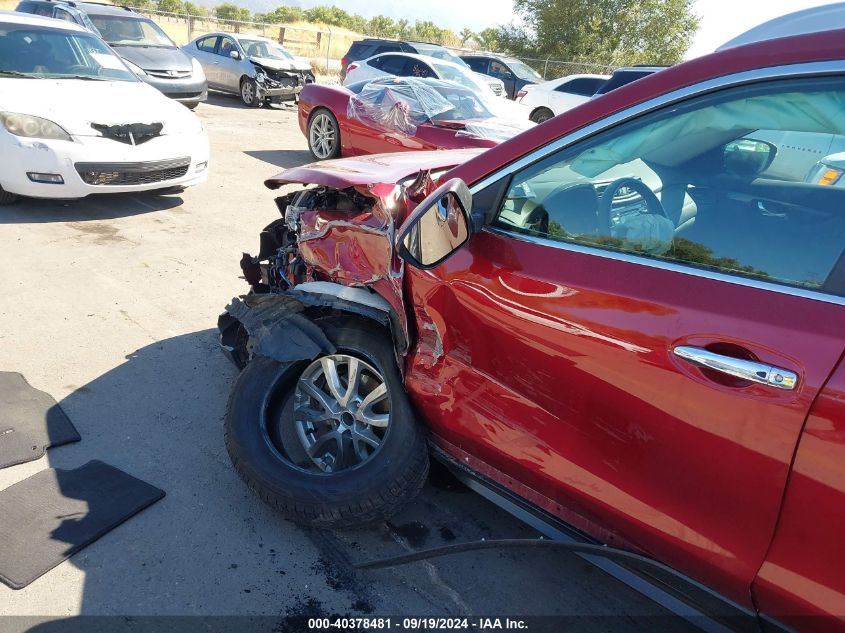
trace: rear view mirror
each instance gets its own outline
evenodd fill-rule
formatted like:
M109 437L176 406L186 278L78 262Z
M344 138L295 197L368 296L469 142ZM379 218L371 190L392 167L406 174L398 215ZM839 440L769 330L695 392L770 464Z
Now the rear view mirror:
M762 173L771 165L777 153L777 147L769 142L752 139L738 139L725 145L723 155L723 164L725 172L734 175L750 176Z
M425 269L437 266L468 241L470 232L469 212L473 197L461 179L453 179L440 187L423 200L408 220L398 238L399 255L412 266Z
M241 57L239 52L235 50L233 50L228 54L231 58L236 60L240 60Z

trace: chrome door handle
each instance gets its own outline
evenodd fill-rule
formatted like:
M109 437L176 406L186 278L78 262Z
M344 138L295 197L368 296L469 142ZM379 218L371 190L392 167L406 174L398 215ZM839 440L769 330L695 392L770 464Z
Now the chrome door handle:
M797 375L793 372L778 367L763 363L741 359L714 353L702 348L687 346L679 346L672 349L675 355L693 364L703 367L741 379L785 390L793 390L797 384Z

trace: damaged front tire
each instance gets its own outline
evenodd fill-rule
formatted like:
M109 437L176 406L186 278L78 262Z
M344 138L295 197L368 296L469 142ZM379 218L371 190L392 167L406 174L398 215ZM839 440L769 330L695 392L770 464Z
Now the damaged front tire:
M392 344L379 327L349 318L325 320L319 323L337 351L306 362L280 363L262 356L251 361L237 379L230 397L225 423L227 448L238 473L253 491L287 518L301 524L323 528L353 527L389 517L418 493L428 474L428 457L424 434L415 420L394 360Z

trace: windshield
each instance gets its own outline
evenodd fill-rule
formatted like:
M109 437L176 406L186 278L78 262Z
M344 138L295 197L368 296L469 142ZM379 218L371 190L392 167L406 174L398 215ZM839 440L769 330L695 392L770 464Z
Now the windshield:
M247 56L264 58L283 61L288 61L293 60L293 56L279 44L263 40L241 38L239 41Z
M523 62L516 60L508 60L508 64L514 74L520 79L531 81L543 81L542 76L532 68Z
M150 20L131 17L104 15L91 15L91 19L106 42L113 46L131 46L169 48L176 48L176 46L160 27Z
M54 28L41 28L28 25L0 23L0 77L55 78L78 78L100 80L139 81L107 45L95 36L84 32L67 31Z
M451 62L467 68L468 66L465 61L447 49L440 47L432 46L430 47L418 45L414 45L419 54Z
M455 82L471 90L476 91L480 89L480 85L467 73L463 72L458 68L444 64L435 63L432 64L440 79Z

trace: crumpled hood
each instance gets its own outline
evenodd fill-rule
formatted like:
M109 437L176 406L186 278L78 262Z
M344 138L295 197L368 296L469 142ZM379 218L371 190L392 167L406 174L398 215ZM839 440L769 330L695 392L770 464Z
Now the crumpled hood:
M159 70L192 71L192 65L191 58L184 52L177 48L148 47L134 46L113 46L114 50L125 59L145 70Z
M164 134L199 132L201 125L197 117L183 105L166 97L153 87L140 81L95 81L64 79L22 79L0 78L0 111L20 113L41 117L55 122L72 135L81 136L98 136L89 124L119 125L133 123L164 123Z
M273 70L294 71L310 71L311 67L309 63L294 59L295 60L279 60L260 57L250 56L249 60L260 65Z
M285 184L295 183L319 185L341 189L356 186L382 184L394 185L406 177L412 176L423 170L449 169L475 157L483 150L479 149L462 149L458 150L420 151L368 155L318 162L286 170L264 182L269 189L276 189Z

